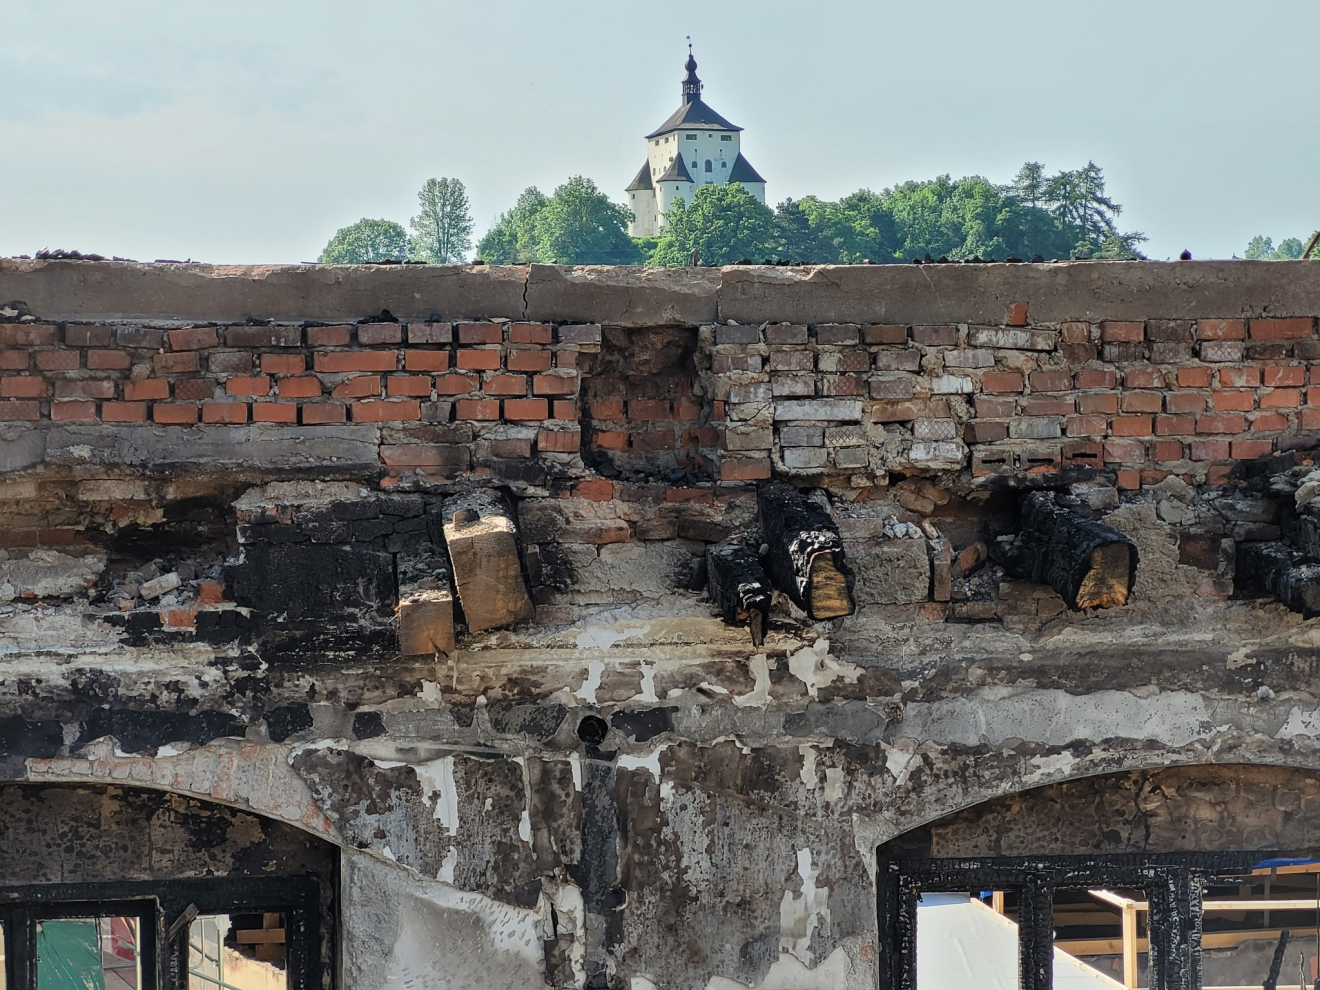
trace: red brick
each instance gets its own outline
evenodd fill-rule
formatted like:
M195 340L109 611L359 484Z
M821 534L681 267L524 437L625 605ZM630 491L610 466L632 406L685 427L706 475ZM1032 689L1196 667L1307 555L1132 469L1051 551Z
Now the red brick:
M28 351L12 350L0 350L0 370L27 370L29 363L29 355Z
M1114 388L1117 383L1117 375L1115 371L1104 369L1082 369L1075 372L1075 387L1079 389L1106 388Z
M577 392L579 380L575 374L571 376L543 374L533 377L533 395L572 395Z
M182 379L174 381L174 397L178 400L198 401L213 398L220 384L217 380L208 378Z
M1253 366L1245 366L1243 367L1224 367L1219 369L1219 383L1221 387L1256 387L1260 385L1260 368Z
M993 394L1004 394L1020 392L1023 388L1023 375L1016 372L986 372L982 378L982 391Z
M222 582L204 580L199 583L198 590L198 599L203 604L218 604L224 602L224 586Z
M73 347L109 347L113 338L113 333L111 327L100 325L71 325L65 326L65 345Z
M254 402L252 406L252 421L258 422L297 423L297 405L290 403L262 402Z
M195 424L198 420L198 406L193 403L173 403L157 402L152 405L152 417L154 422L162 424L188 425Z
M1144 324L1140 322L1104 322L1101 326L1101 341L1105 343L1122 343L1141 342L1144 338Z
M431 394L431 376L417 376L395 375L386 378L386 395L392 397L401 397L405 396L429 398Z
M717 421L723 421L725 418L725 402L722 400L716 400L711 403L712 413L712 420Z
M248 377L244 376L230 377L226 382L226 392L231 395L240 396L264 396L269 394L270 386L270 379L265 376Z
M1262 412L1254 414L1250 417L1249 429L1253 432L1270 432L1286 430L1289 425L1287 417L1279 413Z
M1165 382L1163 376L1160 372L1150 369L1134 369L1126 372L1124 376L1124 387L1131 388L1161 389L1165 387Z
M927 346L953 346L957 340L957 326L913 326L912 331L912 338L915 343Z
M1193 322L1184 320L1147 320L1145 330L1145 334L1148 341L1160 343L1181 342L1190 342L1193 338ZM1153 356L1156 351L1152 350Z
M1119 470L1116 475L1116 483L1118 488L1122 490L1139 490L1141 486L1141 475L1139 471L1133 470Z
M183 353L158 353L153 356L153 366L156 374L196 373L200 366L197 352L185 352Z
M552 401L552 418L559 420L577 420L579 416L578 404L573 400L556 399Z
M1262 384L1268 387L1300 386L1305 384L1305 369L1300 366L1268 366L1263 369Z
M266 374L294 375L303 373L305 369L305 356L301 354L283 354L270 353L261 355L260 363L261 371Z
M487 395L512 396L521 397L527 395L528 377L524 375L495 374L488 378L483 385L483 390Z
M1163 403L1163 397L1161 393L1155 392L1131 391L1123 394L1121 400L1121 407L1124 412L1131 413L1157 413L1161 411Z
M1175 436L1194 435L1196 431L1196 417L1189 415L1160 415L1155 417L1154 431L1157 436Z
M1068 417L1065 422L1065 432L1068 437L1105 437L1107 430L1107 421L1104 415L1080 415ZM978 440L980 439L979 428L982 424L978 424Z
M549 413L547 400L542 398L534 398L530 399L509 399L504 401L504 417L509 420L543 420L547 418Z
M37 370L48 371L69 371L79 369L81 361L81 352L76 350L48 350L35 352L35 362Z
M972 442L981 443L991 443L1006 439L1008 428L1006 423L977 422L970 425L973 431Z
M1278 340L1308 337L1312 335L1312 318L1256 319L1251 319L1249 326L1251 340Z
M1218 411L1251 411L1255 405L1255 393L1249 390L1227 390L1212 392L1212 399L1213 408Z
M202 403L202 423L219 424L223 423L238 424L247 422L248 409L246 403L236 402L213 401Z
M1259 405L1260 409L1275 408L1293 408L1301 405L1301 391L1297 389L1276 389L1265 393L1260 396Z
M1030 416L1045 416L1068 415L1076 412L1073 398L1049 394L1029 396L1020 402L1020 414Z
M317 353L314 358L315 371L322 373L384 372L395 371L397 364L397 354L393 351L336 351Z
M1197 417L1197 434L1235 434L1243 432L1245 428L1245 417L1240 413L1213 413Z
M0 402L0 422L25 421L38 421L41 415L39 402L34 400L9 400Z
M1190 444L1190 456L1192 460L1201 461L1228 460L1230 456L1230 442L1225 440L1193 440Z
M487 421L496 421L500 419L500 404L498 400L490 399L459 399L455 405L455 415L458 420Z
M61 380L54 383L54 398L85 398L114 399L116 395L116 382L99 378L94 380Z
M170 398L170 386L168 381L163 379L145 379L137 381L129 381L124 383L124 399L130 401L163 400Z
M504 324L496 323L462 323L457 326L459 344L501 344L504 338L503 330Z
M1311 406L1320 406L1320 388L1314 387L1310 387L1306 389L1305 404Z
M1071 321L1060 324L1059 328L1062 341L1068 343L1086 343L1091 341L1091 325L1085 322L1077 321Z
M1303 430L1320 430L1320 408L1304 408L1300 410L1299 419L1299 424Z
M322 387L320 379L313 375L301 375L294 377L281 378L276 381L278 395L282 398L304 398L320 396Z
M471 370L498 370L501 366L501 352L497 349L465 349L457 351L455 366L460 369Z
M1177 369L1177 385L1181 388L1206 388L1211 385L1212 369L1200 367L1185 367Z
M590 415L594 420L605 421L620 421L624 419L624 404L622 400L592 400L589 404Z
M1152 429L1152 420L1150 416L1119 416L1112 419L1110 428L1112 436L1122 436L1126 437L1151 435Z
M396 345L402 342L402 326L397 323L369 323L357 325L357 336L359 344L363 346Z
M628 414L630 418L640 420L668 420L671 415L670 406L668 400L648 400L638 399L628 401Z
M464 395L478 390L480 383L479 379L476 375L457 373L435 375L435 387L437 395Z
M1098 393L1082 394L1077 396L1077 411L1084 414L1112 414L1118 412L1118 393Z
M1203 394L1195 393L1175 393L1165 395L1165 407L1167 412L1175 414L1188 413L1199 413L1204 411L1206 407L1206 399Z
M722 459L720 466L720 478L724 481L747 481L767 479L771 477L771 461L767 458Z
M1026 326L1028 322L1028 302L1014 302L1008 304L1006 308L1006 322L1007 326L1020 327Z
M552 340L552 328L549 324L516 322L509 324L509 339L512 343L535 344L550 344Z
M701 406L697 403L686 400L678 400L673 403L673 417L675 421L689 423L696 422L700 420Z
M381 378L377 375L367 375L351 378L341 382L333 388L331 393L334 398L359 398L379 396L381 391Z
M118 350L88 350L86 358L86 365L89 370L125 370L131 366L131 357L127 352Z
M539 452L549 452L572 453L579 450L581 440L579 431L558 431L540 430L537 436L537 447Z
M1245 340L1245 325L1242 319L1225 319L1223 320L1197 320L1196 336L1200 340Z
M44 379L39 376L7 376L0 379L0 397L7 398L44 398L47 393L47 385Z
M218 333L215 327L197 327L170 330L167 334L170 347L173 351L193 351L208 348L213 348L219 345Z
M1273 452L1273 441L1269 440L1250 439L1232 440L1231 447L1231 458L1241 460L1246 460L1266 456Z
M867 345L887 344L906 344L908 337L908 326L888 325L873 325L862 328L862 339ZM790 327L776 327L767 327L767 337L770 343L795 343L800 341L792 339L797 336L795 329ZM802 339L805 340L805 333Z
M1056 392L1069 390L1072 386L1072 377L1070 373L1059 371L1035 371L1030 374L1029 378L1032 390L1038 392Z
M1164 462L1181 460L1184 455L1183 443L1179 441L1157 441L1154 445L1154 451L1153 455L1155 460Z
M608 450L623 451L628 450L628 434L620 431L595 431L593 435L593 445L599 448ZM1320 414L1320 409L1315 411Z
M300 404L302 425L309 425L342 423L346 421L347 404L336 402L313 402Z
M449 352L441 350L425 350L409 349L404 352L404 370L412 372L443 372L449 369Z
M101 419L106 422L145 422L147 418L147 404L143 402L119 402L107 401L102 403L101 410Z
M540 348L511 348L506 354L506 366L509 371L531 372L548 371L551 366L551 352Z
M351 415L354 422L416 421L421 419L420 403L415 399L387 400L370 399L352 402Z
M230 347L241 348L254 348L276 347L297 348L302 346L302 327L295 325L279 325L260 324L256 325L233 325L226 327L224 334L225 343Z
M96 403L91 400L69 400L52 402L51 407L51 419L55 421L87 421L96 419Z
M612 482L604 479L582 480L576 485L574 491L576 495L594 501L609 501L613 498L614 486Z
M306 332L309 347L340 347L345 346L349 343L351 332L351 327L344 325L321 327L309 327Z
M38 346L52 346L58 344L58 327L53 324L0 324L0 345L29 347Z
M1106 463L1123 463L1138 464L1145 460L1145 446L1141 443L1129 441L1119 441L1109 440L1103 444L1103 458Z

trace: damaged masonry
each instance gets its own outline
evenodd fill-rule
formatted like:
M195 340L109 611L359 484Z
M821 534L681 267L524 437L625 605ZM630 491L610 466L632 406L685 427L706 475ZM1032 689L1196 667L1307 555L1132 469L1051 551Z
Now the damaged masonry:
M1107 263L662 270L546 267L234 267L0 260L0 744L5 772L0 874L5 987L41 986L53 951L131 986L170 988L605 988L651 990L1312 986L1317 974L1320 768L1320 498L1320 272L1307 263Z

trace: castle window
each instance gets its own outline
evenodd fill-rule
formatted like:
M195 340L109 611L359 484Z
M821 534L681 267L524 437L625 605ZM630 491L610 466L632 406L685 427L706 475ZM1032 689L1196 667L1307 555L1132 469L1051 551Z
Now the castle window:
M694 141L698 139L696 134L686 134L685 137L688 140Z
M721 141L728 142L732 142L732 135L724 134L726 135L721 135Z
M709 173L713 171L713 164L711 159L705 160L705 165L704 170Z
M722 169L727 169L728 165L727 166L727 161L721 160L720 164Z

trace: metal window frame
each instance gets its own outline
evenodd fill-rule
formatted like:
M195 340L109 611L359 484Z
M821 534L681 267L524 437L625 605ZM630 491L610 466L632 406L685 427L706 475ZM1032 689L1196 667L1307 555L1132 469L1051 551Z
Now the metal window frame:
M321 990L323 972L321 942L324 927L333 934L334 926L321 917L321 880L314 873L299 877L273 878L219 878L79 884L35 884L0 888L0 922L4 929L6 986L13 990L37 990L36 924L45 919L111 916L130 916L139 918L139 956L143 990L184 990L187 986L188 925L183 927L172 941L166 936L170 925L194 905L200 914L220 914L280 912L286 915L287 983L289 990Z
M1250 868L1264 852L1137 854L947 859L888 857L883 846L877 852L877 891L879 990L918 990L916 965L917 901L920 892L966 892L976 890L1013 890L1019 892L1019 984L1022 990L1052 990L1053 944L1053 900L1055 890L1106 886L1143 890L1150 904L1149 920L1151 990L1201 990L1202 893L1214 874Z

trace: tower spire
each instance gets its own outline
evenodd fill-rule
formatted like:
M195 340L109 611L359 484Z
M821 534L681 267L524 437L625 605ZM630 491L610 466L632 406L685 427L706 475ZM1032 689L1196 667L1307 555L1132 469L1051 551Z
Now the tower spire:
M701 98L702 84L696 73L697 63L692 53L692 43L688 35L689 54L685 64L686 74L682 82L682 101L684 105L689 104Z

